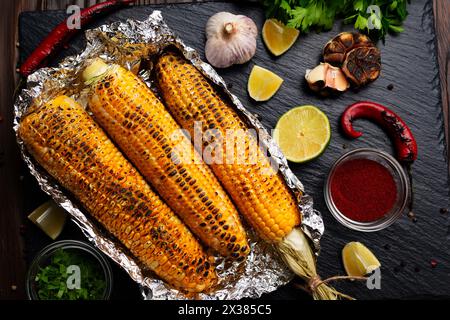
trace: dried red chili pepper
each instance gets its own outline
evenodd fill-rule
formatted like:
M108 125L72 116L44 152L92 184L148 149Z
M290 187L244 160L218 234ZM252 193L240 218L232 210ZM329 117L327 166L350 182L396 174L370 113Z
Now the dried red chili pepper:
M50 33L31 54L21 66L19 69L20 74L26 77L42 65L43 61L52 54L71 38L74 35L80 30L76 29L70 29L67 24L67 19L66 19L53 29ZM80 23L82 28L94 19L98 14L107 12L132 3L136 0L109 0L111 1L106 1L81 10L80 15Z
M390 135L394 142L397 152L397 158L401 161L410 163L417 159L418 150L416 141L410 129L402 119L395 112L380 104L367 101L362 101L350 105L344 112L341 118L341 125L343 130L346 135L352 138L359 138L363 133L356 131L353 127L353 121L360 118L371 120L383 127Z

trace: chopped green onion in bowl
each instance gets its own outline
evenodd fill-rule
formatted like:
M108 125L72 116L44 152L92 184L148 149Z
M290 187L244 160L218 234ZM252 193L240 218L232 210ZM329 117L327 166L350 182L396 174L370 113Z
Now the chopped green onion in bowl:
M100 252L92 247L82 242L69 240L57 242L43 249L37 256L29 269L27 285L27 292L30 299L35 300L101 300L108 299L111 293L112 275L109 264Z

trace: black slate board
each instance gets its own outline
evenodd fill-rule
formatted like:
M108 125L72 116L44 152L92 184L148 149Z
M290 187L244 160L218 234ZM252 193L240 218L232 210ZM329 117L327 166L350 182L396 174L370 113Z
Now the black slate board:
M445 151L443 125L431 1L415 0L409 7L410 14L405 25L406 31L398 36L387 38L386 45L379 44L382 51L383 69L382 75L376 82L357 92L348 92L336 98L319 98L307 91L304 79L305 70L318 64L323 45L339 31L352 29L336 23L333 30L327 33L302 35L293 47L281 57L275 58L270 55L259 37L257 54L250 63L218 71L232 87L232 90L250 110L261 115L263 124L269 129L273 128L280 116L294 106L305 104L318 105L330 117L333 137L330 145L322 157L308 164L301 165L291 164L291 168L303 182L308 193L314 196L316 208L322 212L326 227L319 263L319 270L322 278L344 273L339 252L347 242L356 240L365 243L380 259L382 266L381 290L368 290L363 283L342 282L335 285L341 290L361 299L407 298L420 297L450 297L450 240L449 215L439 213L441 208L449 208L449 183ZM344 107L358 100L372 100L392 107L410 126L418 141L419 157L413 167L417 221L413 223L405 216L389 228L375 233L363 233L350 230L337 223L325 207L322 190L325 178L332 163L342 154L350 149L361 147L377 148L393 153L392 143L380 128L362 119L356 126L364 129L365 136L353 142L343 137L338 127L338 119ZM129 18L144 19L155 9L160 9L169 26L189 45L196 48L204 58L204 26L209 16L218 11L228 11L247 15L254 19L258 27L262 27L264 15L260 7L250 4L205 3L162 6L144 6L125 9L100 20L93 26ZM60 11L22 13L20 17L20 52L22 61L51 29L65 17L65 13ZM274 71L284 78L285 82L274 98L265 103L255 103L247 96L246 87L248 75L254 63ZM24 167L27 202L25 206L29 211L46 199ZM131 281L116 267L116 286L125 292L115 293L114 298L136 297L137 293ZM48 241L40 232L30 227L25 237L30 258ZM265 298L286 299L306 298L304 294L290 286L285 286ZM51 62L56 63L61 57L80 52L84 47L84 38L80 35L73 40L70 47ZM63 237L81 238L80 232L71 224L65 231ZM435 268L430 268L432 258L439 262ZM395 85L392 91L386 88L391 84Z

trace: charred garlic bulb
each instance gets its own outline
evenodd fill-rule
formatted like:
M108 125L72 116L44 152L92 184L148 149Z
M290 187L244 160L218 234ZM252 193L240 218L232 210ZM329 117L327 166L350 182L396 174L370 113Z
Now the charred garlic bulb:
M254 55L256 51L256 46L257 28L253 20L243 15L237 15L227 12L219 12L209 18L206 27L206 36L207 40L205 50L206 57L210 64L219 68L225 68L235 64L242 64L250 60Z
M357 87L366 85L370 82L374 81L380 76L381 68L381 52L370 39L365 35L358 33L343 32L338 35L327 43L323 51L324 61L333 65L341 68L346 77Z
M318 92L322 94L327 94L331 91L337 91L342 92L347 90L350 85L347 79L341 69L333 66L327 63L322 63L311 70L307 70L305 77L307 81L310 88L314 91Z

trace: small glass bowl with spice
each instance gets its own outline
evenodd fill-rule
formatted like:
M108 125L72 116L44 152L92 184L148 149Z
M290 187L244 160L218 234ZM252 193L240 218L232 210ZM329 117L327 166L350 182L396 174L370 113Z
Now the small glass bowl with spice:
M112 271L109 263L103 254L89 244L80 241L72 240L65 240L55 242L46 247L39 252L32 262L28 271L26 289L29 300L105 300L109 299L112 291Z
M324 193L326 203L331 213L340 223L349 228L360 231L369 232L379 231L389 226L397 220L404 211L410 197L410 190L408 177L403 168L395 158L385 152L374 149L363 148L353 150L340 157L334 164L331 169L325 184Z

